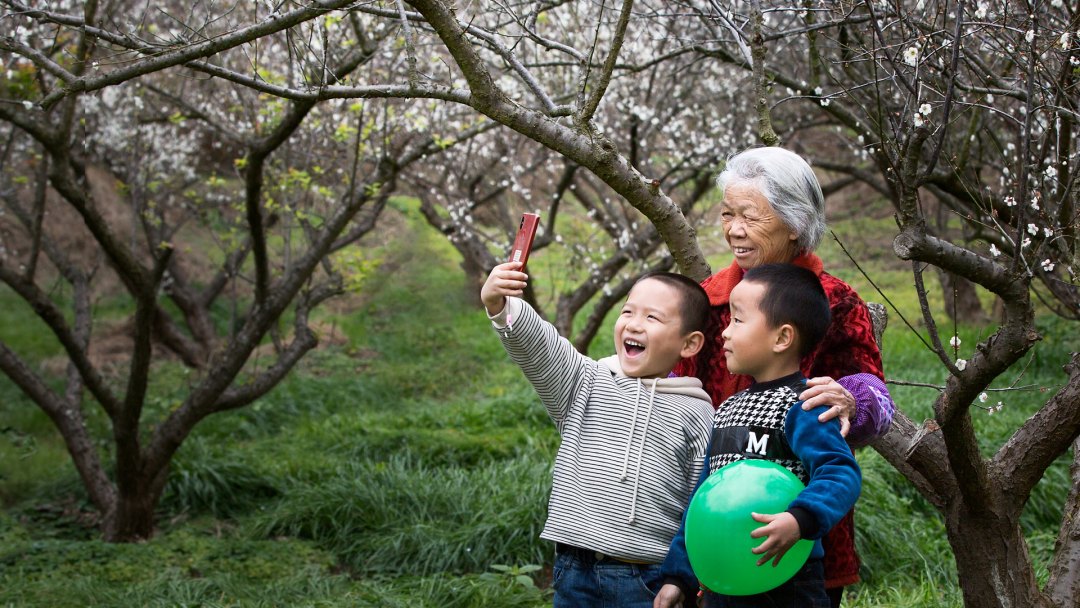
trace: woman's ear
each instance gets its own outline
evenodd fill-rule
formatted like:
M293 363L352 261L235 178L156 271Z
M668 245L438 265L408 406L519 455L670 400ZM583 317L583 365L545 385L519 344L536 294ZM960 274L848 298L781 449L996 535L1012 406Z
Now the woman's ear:
M796 341L796 333L793 326L789 324L785 324L774 331L775 341L772 349L774 353L781 353L786 351L795 347Z
M684 345L680 353L681 358L689 358L694 356L699 353L703 346L705 339L703 333L700 331L695 331L688 335L684 340Z

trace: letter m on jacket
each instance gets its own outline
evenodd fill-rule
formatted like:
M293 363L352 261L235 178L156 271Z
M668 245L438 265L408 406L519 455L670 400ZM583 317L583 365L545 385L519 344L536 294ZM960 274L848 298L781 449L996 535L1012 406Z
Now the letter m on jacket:
M763 456L766 455L769 436L767 433L763 434L759 440L756 432L750 431L748 434L748 439L747 446L745 451L756 453Z

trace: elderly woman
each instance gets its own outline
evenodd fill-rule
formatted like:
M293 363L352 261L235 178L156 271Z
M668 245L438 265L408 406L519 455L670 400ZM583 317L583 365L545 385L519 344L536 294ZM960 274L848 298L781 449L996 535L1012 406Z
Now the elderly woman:
M893 404L885 387L880 353L875 341L868 309L853 288L823 270L822 261L813 253L825 233L824 198L813 170L801 157L787 150L775 147L750 149L731 158L716 181L723 194L721 217L724 235L736 258L732 265L702 282L712 304L704 348L694 358L683 360L675 370L676 375L698 377L716 405L754 383L752 377L732 374L727 370L721 334L730 321L729 295L748 269L765 263L790 262L816 272L831 304L832 322L819 347L802 361L801 368L810 386L801 396L806 410L824 406L829 409L818 417L822 422L840 416L842 431L852 447L861 447L886 433L892 421ZM858 581L859 562L854 547L853 513L849 513L824 539L826 588L834 607L839 605L843 587ZM656 601L662 606L679 596L674 587L665 587Z

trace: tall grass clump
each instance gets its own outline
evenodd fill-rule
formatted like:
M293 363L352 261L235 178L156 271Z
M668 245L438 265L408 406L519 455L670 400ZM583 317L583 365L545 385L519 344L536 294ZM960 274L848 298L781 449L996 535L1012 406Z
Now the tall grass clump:
M159 504L162 509L172 513L186 513L194 515L209 514L219 518L230 518L249 510L278 494L275 480L256 469L245 461L244 457L235 453L215 453L204 439L192 438L187 441L170 465L169 476Z
M334 553L345 564L361 572L394 575L430 575L441 572L459 573L484 571L491 563L534 564L549 562L552 546L538 537L546 517L546 506L551 480L551 462L525 458L497 461L477 468L429 467L406 455L398 455L385 462L357 462L344 467L318 484L300 484L287 489L281 502L254 520L252 533L260 537L286 536L313 540Z
M876 452L864 449L858 456L863 478L863 489L856 507L856 544L862 563L860 574L864 581L874 588L916 589L924 584L958 593L956 566L939 514L909 483Z

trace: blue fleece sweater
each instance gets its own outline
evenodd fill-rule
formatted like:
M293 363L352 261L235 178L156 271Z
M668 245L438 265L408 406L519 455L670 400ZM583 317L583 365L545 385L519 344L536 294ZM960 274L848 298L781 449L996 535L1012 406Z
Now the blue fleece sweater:
M852 509L861 491L861 471L840 431L839 421L835 419L822 423L817 420L820 411L803 411L798 396L805 388L805 379L800 372L786 377L754 385L728 399L717 409L712 436L704 457L705 465L695 487L694 493L710 475L731 462L751 458L771 460L789 469L806 483L806 487L787 508L799 522L801 538L815 541L810 558L821 558L824 554L820 539ZM672 542L661 569L666 583L677 584L690 598L698 586L685 549L685 512L683 522ZM763 447L759 440L766 433L774 438L770 445Z

